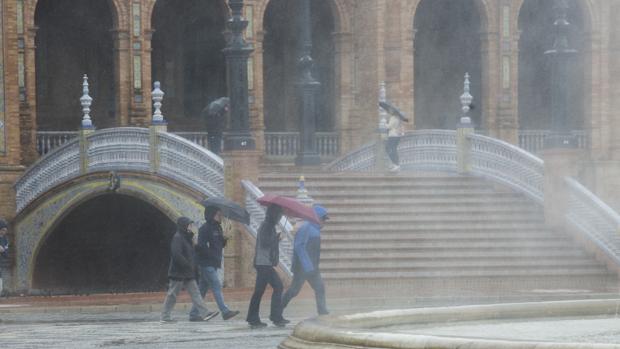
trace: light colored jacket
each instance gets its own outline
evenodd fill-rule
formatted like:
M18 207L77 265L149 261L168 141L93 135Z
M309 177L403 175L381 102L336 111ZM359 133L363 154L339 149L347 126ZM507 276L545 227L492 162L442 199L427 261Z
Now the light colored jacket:
M392 115L390 117L387 125L388 129L388 137L399 137L403 136L404 132L401 119L399 117Z

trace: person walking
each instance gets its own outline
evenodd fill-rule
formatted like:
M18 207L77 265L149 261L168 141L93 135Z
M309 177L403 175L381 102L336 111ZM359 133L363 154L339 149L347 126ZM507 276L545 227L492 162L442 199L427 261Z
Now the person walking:
M4 260L8 259L9 245L8 239L6 236L8 229L8 224L4 219L0 219L0 260ZM3 289L3 282L1 270L0 266L0 296L2 295Z
M284 295L282 302L283 310L288 304L300 291L306 280L314 290L318 315L325 315L329 314L326 305L324 284L321 276L319 267L321 243L320 231L323 225L329 218L327 210L322 206L318 205L314 205L314 210L321 223L304 222L295 235L293 261L292 265L293 279L291 285Z
M276 327L284 327L289 321L283 318L281 304L283 285L275 269L279 261L279 242L280 238L275 229L276 225L282 217L282 207L272 204L267 207L265 219L259 228L257 235L254 260L254 266L257 273L255 287L250 303L246 320L249 324L251 328L260 328L268 326L260 320L259 311L261 299L268 283L272 287L273 291L271 299L271 306L270 319Z
M161 323L174 322L171 318L171 312L176 303L178 293L184 288L187 290L191 297L193 305L197 307L199 315L202 321L207 321L219 314L219 312L209 312L201 296L195 279L196 275L195 255L194 248L196 241L193 231L193 223L188 217L180 217L177 221L177 230L172 239L171 244L171 255L168 273L169 282L169 286L161 315Z
M226 123L226 114L229 109L229 105L230 101L228 97L221 97L212 102L201 111L201 116L205 121L208 133L207 137L209 150L218 155L221 153L221 147L223 131Z
M400 170L400 161L397 149L401 138L404 133L401 117L395 115L391 115L388 122L387 126L388 130L388 137L386 143L386 152L392 163L390 167L390 171L396 172Z
M196 254L199 271L199 285L200 293L203 299L210 288L224 320L227 320L239 314L239 311L230 310L224 301L218 272L222 266L223 249L226 246L227 240L224 236L221 225L222 213L218 207L212 206L206 206L204 213L204 217L206 221L200 228L198 234L198 240L196 246ZM190 312L190 321L201 321L198 308L194 305Z

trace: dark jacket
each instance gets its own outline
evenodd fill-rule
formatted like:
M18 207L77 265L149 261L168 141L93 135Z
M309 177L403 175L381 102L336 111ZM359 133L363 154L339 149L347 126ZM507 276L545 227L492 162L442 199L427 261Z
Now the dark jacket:
M196 279L195 253L192 244L192 232L178 230L172 238L171 247L171 256L168 277L174 280L185 280Z
M9 243L7 238L6 235L4 236L0 236L0 246L2 246L3 247L5 251L2 253L0 253L0 258L8 258L8 253Z
M224 129L226 120L225 115L226 112L223 110L219 112L211 113L208 110L208 106L202 110L201 114L201 118L205 121L207 132L211 135L221 135Z
M319 270L320 252L321 247L320 230L320 226L316 224L308 222L305 222L299 229L294 240L294 255L292 269L293 273L302 272L308 273Z
M200 227L198 235L198 241L196 248L197 263L202 267L206 267L208 266L221 269L223 253L223 249L226 245L226 241L224 237L220 222L210 219Z
M271 223L265 220L258 229L255 252L254 266L277 266L279 262L279 238L275 228L275 223Z

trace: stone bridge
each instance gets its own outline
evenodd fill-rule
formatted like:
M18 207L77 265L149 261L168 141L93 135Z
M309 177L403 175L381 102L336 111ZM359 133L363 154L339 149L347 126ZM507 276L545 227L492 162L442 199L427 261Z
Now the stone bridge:
M49 153L28 169L15 185L17 210L15 225L16 261L13 286L19 290L33 289L33 275L39 253L49 236L68 215L81 205L90 200L107 195L117 195L121 197L131 197L147 203L162 213L173 223L182 214L198 221L202 220L202 211L199 201L206 197L223 195L224 181L224 168L222 159L204 148L176 135L160 131L155 127L147 128L125 127L99 130L82 130L80 136ZM104 220L117 217L97 217Z

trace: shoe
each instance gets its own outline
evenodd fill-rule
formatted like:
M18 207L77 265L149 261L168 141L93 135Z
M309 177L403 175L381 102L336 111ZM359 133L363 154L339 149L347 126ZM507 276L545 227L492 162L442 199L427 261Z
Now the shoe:
M190 317L189 320L191 322L200 322L204 321L204 318L200 317Z
M228 320L232 318L240 313L239 311L228 311L222 314L223 320Z
M397 166L394 166L390 168L390 172L398 172L400 170L400 166L399 165L395 165Z
M285 327L288 323L289 325L290 321L286 319L282 318L281 319L275 320L271 320L273 324L277 327Z
M164 324L175 323L178 321L171 319L167 318L169 319L162 319L160 320L160 324Z
M219 311L213 311L215 312L210 312L204 317L202 321L208 321L218 315L219 315Z
M267 327L267 324L260 321L260 320L258 321L252 322L248 322L250 326L251 329L258 329Z

